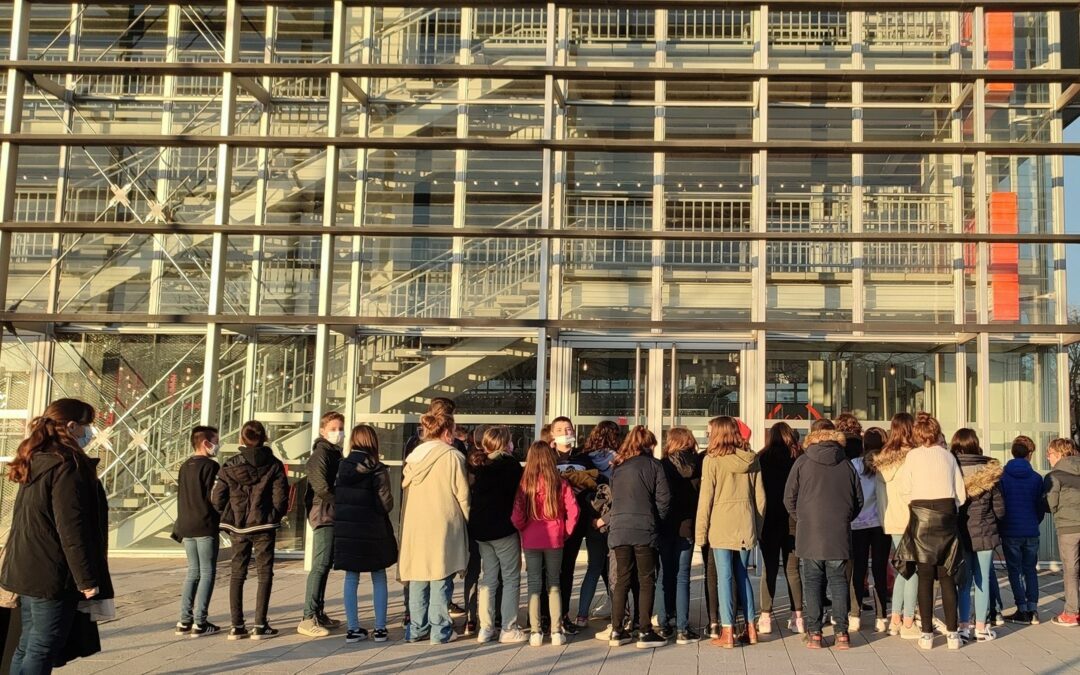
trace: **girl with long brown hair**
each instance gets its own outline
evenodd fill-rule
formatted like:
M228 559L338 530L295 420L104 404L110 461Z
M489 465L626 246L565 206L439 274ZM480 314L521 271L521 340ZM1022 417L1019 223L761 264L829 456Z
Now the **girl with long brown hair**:
M695 643L701 638L689 625L690 577L693 549L694 524L701 478L701 467L698 461L697 442L692 432L683 426L669 429L662 453L661 464L667 480L671 497L670 513L662 529L660 548L660 572L657 593L657 612L661 625L666 627L671 619L675 619L677 644L684 645Z
M29 437L22 441L8 470L8 479L20 484L14 506L6 556L0 576L0 585L21 597L22 633L11 664L13 673L51 673L55 661L61 660L78 602L89 598L108 599L114 596L107 561L108 515L106 496L96 475L97 460L83 451L93 437L94 409L87 403L71 398L54 401L30 423Z
M585 526L585 540L588 556L588 565L580 587L578 609L575 625L580 628L587 625L589 613L599 580L603 579L608 597L612 590L608 573L609 553L607 528L602 527L602 519L595 518ZM621 429L614 421L604 420L596 425L589 434L585 442L584 449L594 466L607 483L610 483L616 451L621 444Z
M758 624L759 633L766 634L772 633L773 601L779 569L783 567L791 608L791 615L788 625L790 632L804 633L802 585L798 556L794 554L795 542L795 523L783 504L784 489L794 463L803 451L796 431L785 422L777 422L767 432L765 445L759 453L761 476L766 496L766 504L762 528L760 546L764 564L764 573L760 580L761 612Z
M757 455L749 450L748 443L740 433L738 422L732 417L723 416L710 419L707 456L703 466L702 481L696 520L696 544L701 545L708 543L716 560L719 607L722 633L713 643L724 648L733 648L735 640L733 631L736 603L732 595L733 578L737 589L739 607L744 607L747 626L747 638L751 644L756 644L758 637L755 623L753 590L747 571L750 553L757 543L765 507L765 494Z
M566 645L566 637L555 618L560 616L562 601L560 587L560 576L564 543L574 530L578 520L579 507L570 486L557 471L555 450L547 443L538 440L529 447L526 463L513 505L512 522L520 533L526 565L529 615L531 628L530 645L535 647L542 646L541 608L542 594L546 589L550 614L552 618L551 639L553 646Z

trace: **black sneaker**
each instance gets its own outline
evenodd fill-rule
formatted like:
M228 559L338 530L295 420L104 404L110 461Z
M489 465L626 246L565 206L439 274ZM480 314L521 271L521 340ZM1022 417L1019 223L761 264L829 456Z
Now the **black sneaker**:
M458 618L464 616L466 613L465 609L455 603L451 602L448 606L449 613L451 617Z
M334 619L325 614L325 612L316 613L316 621L320 626L332 630L340 627L342 623L340 620Z
M562 628L562 632L566 635L576 636L580 631L580 630L573 621L566 617L564 617L561 622Z
M253 628L250 636L252 640L260 640L273 638L278 635L278 630L272 628L267 624Z
M359 628L355 630L348 630L345 639L345 643L356 643L367 639L369 634L367 630L363 628Z
M1032 624L1031 615L1027 612L1017 610L1010 614L1005 614L1001 617L1007 622L1028 625Z
M228 640L239 640L248 638L250 635L245 626L232 626L228 635Z
M721 634L721 628L719 623L710 623L708 629L708 637L711 639L718 639Z
M1040 618L1037 611L1032 611L1028 612L1029 620L1031 625L1040 625Z
M187 636L191 633L193 625L192 623L185 623L179 622L175 625L174 634L178 636Z
M477 634L477 626L476 622L471 621L467 621L464 626L462 636L471 636Z
M640 634L637 641L636 646L639 649L647 649L661 647L667 645L667 639L653 630L649 630Z
M385 629L375 629L372 634L373 641L377 643L383 643L388 641L388 631Z
M215 634L221 631L220 627L209 622L199 625L194 625L191 631L190 636L194 638Z
M655 628L653 632L654 632L661 637L666 641L670 640L675 635L675 631L670 627L662 627L658 628Z
M617 630L613 629L611 632L608 643L612 647L622 646L631 643L633 639L630 633L624 630Z
M676 643L679 645L689 645L701 641L701 636L691 629L688 628L687 630L681 631L677 634Z

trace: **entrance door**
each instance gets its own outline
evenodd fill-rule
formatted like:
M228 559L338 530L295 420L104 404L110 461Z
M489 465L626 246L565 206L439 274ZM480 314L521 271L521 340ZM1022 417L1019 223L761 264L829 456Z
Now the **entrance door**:
M689 427L702 442L708 420L718 415L742 416L741 346L640 342L574 344L571 349L568 402L581 439L601 420L612 420L625 427L641 424L648 426L661 441L666 430L676 425Z

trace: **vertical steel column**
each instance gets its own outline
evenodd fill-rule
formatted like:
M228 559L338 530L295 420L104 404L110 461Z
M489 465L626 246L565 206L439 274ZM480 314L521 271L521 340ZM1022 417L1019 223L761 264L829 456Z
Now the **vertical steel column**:
M537 334L534 437L538 439L544 422L548 378L548 330L540 327ZM543 239L540 243L538 306L537 319L544 320L549 318L551 283L550 267L552 258L550 239ZM545 148L542 153L541 229L551 229L553 217L552 179L555 168L555 158L552 150ZM553 75L547 73L545 80L542 139L549 140L554 138L555 115L555 83ZM555 65L556 43L558 30L556 5L550 1L546 6L545 23L545 65L551 66Z
M19 147L9 141L3 141L0 145L0 219L6 222L14 221L16 194L15 189ZM24 90L26 86L26 76L14 67L7 70L7 95L4 102L3 133L7 135L20 133L21 129ZM27 54L30 4L28 0L14 0L10 44L10 60L26 60ZM11 244L14 233L3 230L0 234L0 297L6 305Z
M765 390L764 385L766 374L765 350L767 342L767 332L755 329L752 333L751 342L744 351L748 356L745 362L740 361L740 382L745 381L742 413L756 438L762 438L764 433ZM767 317L767 291L768 255L767 242L759 240L751 243L751 284L752 288L751 321L764 322ZM767 232L768 151L762 150L752 155L751 229L757 233ZM753 128L753 140L764 141L768 139L768 117L769 81L763 76L755 84L755 101ZM763 3L756 11L754 38L754 66L766 70L769 66L768 35L769 7Z
M465 237L455 236L452 240L451 292L450 301L450 317L461 318L466 289L464 251ZM465 207L467 196L466 182L468 151L461 149L455 150L453 228L461 228L465 226ZM459 65L466 66L472 63L472 49L474 10L472 7L462 7L460 17L460 47L457 61ZM469 126L468 103L470 96L470 79L463 77L458 79L458 84L456 126L457 138L463 139L468 137Z
M865 243L859 240L852 242L852 320L857 326L865 321ZM851 155L852 181L850 199L851 231L857 234L864 232L864 198L865 190L864 153L856 152ZM855 11L850 13L852 52L852 69L859 70L864 69L865 33L864 28L864 11ZM852 140L855 144L864 141L863 115L863 82L855 82L851 84L852 118ZM853 333L861 336L864 331L858 330Z
M1058 435L1069 439L1071 431L1071 414L1068 351L1063 334L1059 334L1056 358ZM1068 303L1066 262L1067 258L1066 244L1057 243L1052 246L1052 257L1054 265L1053 280L1055 307L1054 324L1068 324ZM1051 196L1052 230L1057 235L1065 232L1064 206L1065 202L1064 184L1065 176L1064 157L1060 154L1051 156ZM1048 40L1051 45L1061 45L1061 13L1051 11L1048 15ZM1050 124L1051 142L1059 143L1063 141L1063 120L1061 111L1055 111ZM1051 49L1049 68L1059 70L1062 66L1060 49ZM1050 83L1050 102L1059 100L1063 88L1060 82Z
M651 220L653 232L662 232L666 227L665 221L666 215L665 200L666 152L654 152L653 157L652 198ZM663 270L665 241L654 238L651 242L651 317L655 322L663 319ZM667 10L657 9L654 15L655 44L654 67L658 69L667 68L667 57L668 14ZM666 99L666 81L658 80L654 84L654 140L662 142L666 137L665 111ZM650 379L650 386L657 384ZM659 329L654 329L652 333L659 333Z
M977 366L977 400L978 420L986 439L990 437L990 369L989 334L984 331L978 334L976 362ZM988 197L987 190L986 153L981 151L976 153L973 166L974 198L976 213L976 231L985 235L989 230ZM989 286L988 271L989 245L983 241L977 245L977 321L981 324L989 323ZM986 68L985 49L985 14L983 6L976 6L973 19L973 67L979 69ZM974 141L981 142L986 141L985 124L985 80L980 78L973 85Z
M207 325L200 417L201 424L215 424L219 393L219 356L222 338L222 328L218 318L222 311L225 269L228 248L227 235L219 232L212 235L212 257L210 271L209 302L208 311L211 320ZM216 196L214 214L214 225L228 224L231 201L233 148L226 141L217 146ZM236 99L236 77L231 71L222 74L223 84L220 128L222 137L227 138L235 133ZM227 4L224 58L226 63L238 62L239 52L240 10L237 0L228 0Z
M954 323L964 323L966 312L966 277L964 244L955 241L952 245L954 300ZM954 153L951 157L952 186L950 190L952 202L951 216L953 232L959 234L964 233L964 167L963 156ZM953 81L950 85L950 99L953 103L950 125L951 137L952 142L963 141L963 106L959 104L960 97L965 96L962 84ZM950 69L959 70L962 65L960 49L962 14L955 11L950 13ZM966 403L963 408L964 413L957 418L959 424L966 424ZM961 378L958 360L957 369L958 386Z
M570 391L571 385L572 351L557 332L550 336L554 341L549 349L549 365L548 416L572 413ZM562 273L565 260L566 242L561 239L552 239L544 248L549 251L549 289L541 288L542 293L549 292L548 317L562 318ZM553 3L549 5L548 24L548 52L555 65L566 65L568 58L568 45L570 33L571 10L561 6L552 13ZM550 228L557 230L562 229L566 218L566 186L567 152L560 150L552 154L552 168ZM551 132L556 140L565 139L566 119L565 95L567 91L567 80L552 83L549 99L553 99Z

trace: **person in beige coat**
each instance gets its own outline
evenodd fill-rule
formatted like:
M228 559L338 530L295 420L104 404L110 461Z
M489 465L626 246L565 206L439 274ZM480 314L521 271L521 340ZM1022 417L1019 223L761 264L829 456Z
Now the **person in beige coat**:
M716 561L719 608L722 630L721 635L712 643L725 648L734 648L735 599L732 595L733 575L740 607L745 608L748 641L755 645L758 636L754 620L755 612L753 590L747 571L750 553L758 541L765 510L765 494L757 454L751 451L739 431L738 423L734 418L722 416L710 420L708 448L704 463L696 518L695 537L697 546L708 544Z
M432 644L444 644L456 640L449 611L453 576L465 570L468 560L467 518L470 506L470 494L464 457L453 448L454 418L446 413L428 413L421 418L421 442L407 458L403 473L404 496L401 545L398 567L400 579L409 583L409 623L406 629L406 641L416 643L429 639Z

